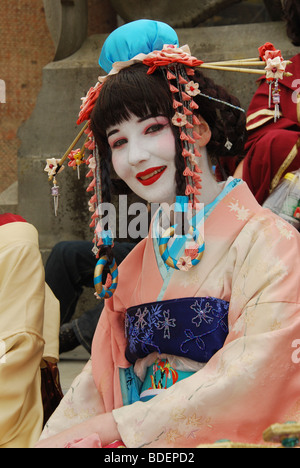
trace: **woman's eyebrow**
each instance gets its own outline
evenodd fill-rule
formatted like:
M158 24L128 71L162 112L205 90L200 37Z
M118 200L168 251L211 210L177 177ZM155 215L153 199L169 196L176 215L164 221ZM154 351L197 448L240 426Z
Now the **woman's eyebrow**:
M154 118L160 117L163 115L159 114L156 115L152 114L148 114L150 115L147 115L138 119L137 123L141 123L149 119ZM116 128L107 133L107 138L108 138L113 135L119 132L120 131Z
M153 118L162 117L162 114L150 114L148 115L147 115L143 117L141 117L138 121L138 123L140 123L146 120Z
M113 135L119 132L119 130L118 129L114 129L112 130L107 134L107 138L108 138Z

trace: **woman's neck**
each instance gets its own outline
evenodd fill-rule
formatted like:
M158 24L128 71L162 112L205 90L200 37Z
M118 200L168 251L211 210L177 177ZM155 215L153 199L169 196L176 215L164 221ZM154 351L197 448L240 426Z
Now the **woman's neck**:
M202 179L201 184L202 187L200 191L201 195L197 197L200 203L209 204L220 194L223 189L223 184L219 184L216 180L212 172L206 148L201 148L201 158L199 158L198 165L202 171L201 178Z
M202 155L197 162L202 171L201 178L201 195L197 195L197 198L200 204L208 205L214 201L222 191L225 185L217 182L212 172L207 154L206 148L201 148L201 153ZM171 222L172 225L174 222L174 218L175 198L171 203L166 201L160 205L162 210Z

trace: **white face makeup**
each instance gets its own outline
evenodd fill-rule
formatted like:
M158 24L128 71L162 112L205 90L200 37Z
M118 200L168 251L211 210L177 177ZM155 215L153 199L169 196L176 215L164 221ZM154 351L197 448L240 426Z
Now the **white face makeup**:
M167 118L163 116L149 117L141 119L132 114L130 119L111 127L107 131L108 140L112 153L112 160L113 166L118 176L141 198L151 203L159 203L166 202L172 204L175 200L175 139L171 127Z

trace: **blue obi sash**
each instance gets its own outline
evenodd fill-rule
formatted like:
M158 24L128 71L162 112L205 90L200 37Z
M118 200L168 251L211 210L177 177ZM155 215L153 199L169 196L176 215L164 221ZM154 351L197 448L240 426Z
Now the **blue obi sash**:
M207 362L223 345L228 333L228 316L229 302L211 297L190 297L143 304L129 308L126 313L125 326L125 331L128 342L125 354L128 361L134 364L137 359L145 357L153 352L163 353L171 355L187 357L198 362Z

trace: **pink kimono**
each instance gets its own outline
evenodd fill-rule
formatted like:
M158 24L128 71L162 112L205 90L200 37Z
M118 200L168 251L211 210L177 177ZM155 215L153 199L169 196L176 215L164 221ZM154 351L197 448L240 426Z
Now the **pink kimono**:
M199 265L186 272L177 270L165 271L157 253L157 241L151 234L138 245L119 267L119 285L113 297L107 301L95 334L92 351L92 379L90 373L88 381L95 383L98 402L94 412L112 411L122 439L126 447L195 447L225 438L237 442L261 443L263 431L272 423L299 419L300 395L300 288L299 277L300 235L293 227L258 204L244 182L224 194L205 219L205 251ZM228 328L223 345L189 377L176 383L148 401L123 405L120 377L122 370L131 367L125 356L128 351L128 340L125 336L125 314L129 307L181 298L206 298L219 298L228 304ZM166 337L172 339L173 329L170 321L170 330Z

